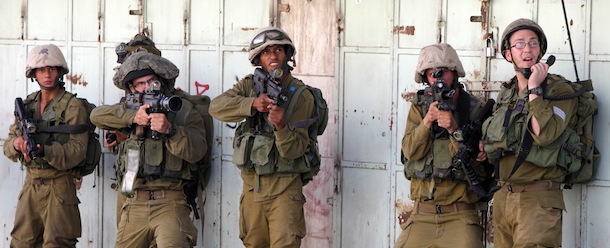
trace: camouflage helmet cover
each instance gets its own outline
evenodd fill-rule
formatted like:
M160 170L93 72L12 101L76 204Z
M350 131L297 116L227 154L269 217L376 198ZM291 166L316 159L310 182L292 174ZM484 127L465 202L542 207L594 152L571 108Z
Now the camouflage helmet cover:
M69 72L69 68L68 67L64 56L60 49L56 45L51 44L36 46L29 52L28 57L26 63L26 70L25 74L27 78L34 78L34 69L41 68L49 66L56 67L60 67L59 76L61 77Z
M136 34L133 39L128 42L126 47L126 51L129 52L133 52L139 49L144 49L149 52L156 55L161 56L161 51L157 49L154 42L148 37L142 34Z
M450 70L457 72L458 77L465 77L465 72L461 62L455 50L449 44L446 43L436 44L424 47L420 52L415 74L415 81L419 83L424 83L424 75L427 69L434 68L446 67Z
M503 57L506 59L505 51L510 49L510 38L513 33L520 30L527 29L535 32L538 36L540 43L540 47L541 51L540 58L545 54L547 47L547 39L545 34L541 27L534 21L529 19L522 18L514 21L509 24L505 29L502 36L501 52Z
M158 75L163 82L162 87L167 90L173 88L175 84L175 80L179 74L179 69L170 61L162 57L143 51L138 51L130 55L120 66L113 77L114 85L123 90L128 90L127 84L131 82L133 79L147 75L154 74Z
M257 56L267 47L273 45L288 45L292 50L292 56L296 55L296 49L289 36L281 29L277 27L267 27L261 29L256 32L256 34L252 40L249 45L249 60L253 66L259 66L260 62L256 60ZM274 33L273 31L277 32L278 36L270 36ZM262 42L254 42L257 40L262 38ZM286 58L290 61L294 61L293 58Z

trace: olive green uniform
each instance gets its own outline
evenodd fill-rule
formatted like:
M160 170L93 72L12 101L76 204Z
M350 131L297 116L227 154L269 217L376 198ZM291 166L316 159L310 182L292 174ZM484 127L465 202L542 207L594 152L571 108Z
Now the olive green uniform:
M301 240L306 234L303 206L305 198L302 192L302 185L300 173L288 169L281 173L276 172L266 173L259 175L253 167L245 168L241 163L237 165L242 169L243 190L240 202L240 237L246 247L300 247ZM276 164L271 164L276 170L280 170L284 164L278 161L288 161L295 164L303 162L302 158L309 143L307 128L289 128L290 123L309 118L313 111L314 101L313 97L309 91L304 91L299 98L292 116L287 121L288 125L281 130L271 132L273 147L279 153L279 157ZM230 89L214 99L210 106L210 115L224 122L239 122L256 115L257 111L251 107L257 94L253 89L252 74L241 80ZM294 84L303 85L289 74L281 80L280 85L284 88ZM236 151L234 155L234 161L244 159L238 157L240 153ZM235 137L236 142L241 138Z
M413 213L403 226L403 230L396 242L394 247L462 247L466 248L483 247L482 238L482 227L480 223L480 218L474 206L479 200L479 196L469 190L468 182L451 178L441 178L435 174L431 175L432 167L444 167L437 164L442 160L435 156L446 155L445 160L456 154L460 144L453 136L447 135L433 139L432 131L424 125L423 120L425 113L422 105L417 103L422 99L416 97L409 110L405 133L402 142L402 148L405 156L409 161L405 167L407 178L411 180L410 197L415 203ZM471 118L481 111L481 103L461 89L458 101L458 111L453 111L454 120L459 120L460 115ZM410 161L417 161L422 162L431 158L436 158L419 168ZM460 128L467 121L458 121ZM460 108L468 113L459 113ZM483 166L475 162L473 166Z
M22 164L26 166L27 175L19 197L15 218L14 227L11 233L11 247L74 247L77 242L77 238L81 236L81 220L78 206L80 202L76 194L76 188L73 180L78 174L77 166L83 161L86 155L88 136L87 132L76 134L52 134L52 143L42 144L44 153L43 157L26 164L23 155L13 147L13 142L16 137L21 136L16 125L12 123L7 139L4 144L4 154L13 161L21 160ZM55 120L56 113L65 110L60 108L58 103L62 97L68 97L72 94L67 93L63 87L47 103L42 113L40 107L40 95L36 95L33 101L24 103L26 110L33 110L34 119L46 121ZM65 124L73 125L86 123L88 118L86 110L79 100L69 101L65 114ZM29 98L40 92L34 92Z
M562 213L565 209L560 183L564 180L565 170L557 166L542 167L526 160L521 165L505 186L494 194L493 218L494 226L494 246L499 247L560 247L562 240ZM576 98L558 101L551 101L545 100L540 96L532 101L528 100L529 95L526 89L518 93L516 80L514 79L498 95L498 104L515 103L518 99L522 99L526 102L525 107L528 113L522 117L524 122L515 121L510 123L523 123L522 127L513 125L509 127L507 139L515 139L522 136L513 133L531 132L529 125L531 118L535 116L540 126L540 132L538 136L532 134L533 140L532 149L546 146L554 141L563 133L570 121L574 121L577 102ZM501 186L511 173L517 159L514 147L508 146L499 160L499 170ZM485 121L483 134L489 136L492 128L499 129L490 122L504 122L504 114L496 114ZM575 92L568 84L562 83L554 88L554 95L562 95ZM486 143L486 150L491 163L495 162L493 149L504 145L499 142L492 147ZM554 82L553 77L547 77L548 89Z
M191 247L197 244L197 230L190 218L191 207L187 203L183 188L187 178L191 178L196 175L190 175L188 166L196 163L205 155L207 144L205 138L205 128L202 117L195 109L187 107L189 101L183 100L183 108L174 115L187 117L183 124L171 120L173 113L168 113L168 120L177 127L177 132L167 139L153 140L149 137L141 141L133 131L127 140L123 141L119 147L119 161L117 170L120 178L125 172L125 166L127 162L126 149L136 147L142 155L140 161L140 169L133 188L136 195L126 198L121 208L121 215L117 233L116 247L148 247L153 244L162 247L176 246L181 247ZM135 127L133 120L138 111L127 108L127 103L119 103L114 105L96 107L91 114L91 120L99 129L115 130ZM163 160L164 172L169 166L180 168L181 174L171 177L163 175L146 177L141 174L144 163L153 163ZM148 147L154 147L159 150L150 151ZM154 144L162 144L160 148Z

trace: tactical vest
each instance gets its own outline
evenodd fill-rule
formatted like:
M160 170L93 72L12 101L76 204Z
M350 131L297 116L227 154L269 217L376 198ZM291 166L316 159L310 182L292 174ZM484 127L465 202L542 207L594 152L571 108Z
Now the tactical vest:
M234 150L233 161L238 168L246 172L256 172L257 175L268 175L276 173L305 173L311 170L304 156L294 159L288 159L280 156L277 148L275 144L274 128L272 124L268 122L266 114L257 112L254 116L246 118L245 122L240 123L236 130L233 145ZM303 83L297 79L293 79L286 88L291 88L290 85L302 85ZM288 98L287 104L295 92L287 89L286 94ZM246 83L252 82L252 77L250 75L246 77Z
M501 156L511 155L516 156L521 149L524 135L528 132L527 118L529 111L527 105L527 100L519 97L518 85L514 77L498 94L494 115L487 119L483 124L483 132L484 148L490 162L496 161L498 148L501 152ZM570 139L578 139L578 135L573 135L569 132L564 132L561 136L551 143L544 146L533 144L525 160L541 167L557 166L558 162L557 159L560 152L562 151L561 146L566 143ZM559 85L559 81L564 79L557 75L550 74L547 78L547 86L548 93L544 93L550 96L554 95L555 86Z
M135 130L133 130L128 139L120 144L118 153L119 157L115 164L115 169L117 169L117 177L122 181L128 162L128 158L127 154L129 150L139 150L139 169L137 177L152 180L161 178L168 181L189 180L193 180L196 175L197 165L186 161L170 153L166 147L164 138L156 139L151 139L150 128L145 128L145 138L138 138L135 134ZM166 113L167 119L173 124L180 126L184 126L190 112L195 110L189 101L183 100L181 110L176 113L170 112Z
M408 180L414 177L422 179L432 178L449 179L461 181L467 181L467 177L460 168L455 169L451 168L453 158L448 149L451 142L448 134L444 130L444 134L437 137L432 137L435 134L431 134L432 144L430 149L426 155L421 159L417 160L407 160L405 164L405 175ZM468 94L464 91L460 90L459 97L467 96L468 106L468 121L473 120L477 115L481 106L480 101L475 97ZM411 102L422 110L423 116L425 116L427 112L423 91L419 91ZM485 178L484 168L480 166L472 166L481 179ZM464 123L459 126L467 124L468 123Z
M36 99L40 92L38 91L29 95L24 102L25 109L33 121L37 129L38 130L43 128L65 124L65 116L61 114L67 107L68 102L72 98L73 94L65 90L59 101L54 101L52 106L47 106L45 107L51 111L43 111L41 119L35 116L35 107L33 104L37 103ZM70 134L62 133L40 132L36 132L32 134L35 141L42 146L47 145L52 145L53 142L57 142L63 145L67 143L70 139ZM22 159L22 164L27 167L33 167L41 169L52 168L42 157L27 163Z

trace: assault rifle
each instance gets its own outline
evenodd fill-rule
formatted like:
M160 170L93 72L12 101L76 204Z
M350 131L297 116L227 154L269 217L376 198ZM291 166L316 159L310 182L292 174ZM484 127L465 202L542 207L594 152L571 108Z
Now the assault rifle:
M453 111L456 109L456 105L452 101L453 96L456 90L455 89L457 82L454 82L454 85L452 87L448 86L446 82L442 78L444 74L443 69L437 69L433 72L433 76L436 80L430 85L424 89L425 108L427 112L432 102L438 101L438 109L445 111ZM437 137L442 134L445 129L439 128L437 121L434 121L432 127L432 133Z
M36 127L32 120L27 116L25 108L23 102L21 98L15 98L15 113L14 111L15 118L15 123L17 127L21 132L24 140L27 144L27 154L32 160L36 160L41 155L42 151L38 149L37 144L32 135L32 134L36 132Z
M490 192L487 187L496 185L485 185L486 182L481 182L474 169L471 164L472 159L478 155L479 151L479 143L482 137L482 122L493 113L493 107L495 103L494 99L489 99L477 117L462 128L461 128L464 139L460 145L457 153L452 159L452 164L450 167L452 173L465 173L467 179L471 190L480 196L485 198L490 196Z
M152 80L149 85L143 93L139 93L127 94L126 99L127 107L131 109L137 110L143 105L147 105L151 106L147 110L147 114L155 113L159 113L176 112L180 110L182 106L182 99L179 97L174 95L170 96L167 96L161 93L161 82L158 80ZM157 131L152 131L150 136L154 139L159 139L160 135Z
M288 98L280 84L277 80L281 78L283 74L283 69L276 69L271 72L272 75L268 74L264 69L260 68L256 68L254 74L254 89L257 94L257 96L261 94L267 94L267 96L275 101L275 105L285 108L285 104L288 100Z
M451 102L452 98L455 93L455 89L456 85L453 85L453 87L449 87L446 82L442 78L445 72L441 69L437 69L433 72L433 76L436 80L430 86L425 88L424 92L426 99L426 109L428 109L430 104L435 101L438 101L438 109L445 111L450 110L452 111L456 109L456 105Z

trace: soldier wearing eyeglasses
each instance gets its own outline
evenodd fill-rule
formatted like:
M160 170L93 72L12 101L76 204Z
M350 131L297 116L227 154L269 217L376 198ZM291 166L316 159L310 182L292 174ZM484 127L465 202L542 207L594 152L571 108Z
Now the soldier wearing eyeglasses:
M303 207L305 200L302 189L303 183L301 176L308 168L304 157L309 141L307 128L295 128L287 124L306 119L312 115L314 104L313 96L309 91L305 91L296 99L297 103L290 117L285 113L286 106L273 99L266 93L255 90L254 77L251 73L213 100L209 110L212 116L224 122L242 122L237 129L234 139L234 150L233 161L241 171L243 187L240 203L240 238L246 247L299 247L306 231ZM282 93L290 98L293 90L304 83L293 77L291 71L296 64L294 60L295 47L288 35L280 28L270 27L257 31L249 46L249 61L257 68L255 72L262 70L282 88ZM274 83L266 80L267 84Z
M564 169L554 164L550 165L546 164L561 147L551 146L562 134L570 122L574 121L577 99L550 101L542 97L548 95L563 95L575 92L567 83L557 83L564 77L548 73L549 65L541 61L547 49L547 38L541 27L534 21L527 19L518 19L509 24L502 35L502 54L506 61L512 64L516 75L504 84L497 97L494 115L487 119L483 126L484 149L489 162L495 165L495 174L500 188L494 195L493 219L494 229L494 247L562 247L562 213L565 209L562 192L560 188L566 173ZM530 146L530 151L526 158L520 154ZM531 151L536 151L539 155L533 155Z
M124 201L118 210L120 215L116 238L115 247L193 247L197 244L198 232L190 217L191 211L197 211L188 204L184 189L189 184L198 180L198 175L196 163L204 157L208 144L205 138L205 125L201 116L189 101L183 99L181 107L160 107L158 101L146 101L147 97L162 99L168 99L168 106L178 91L174 86L180 71L171 61L146 51L137 51L127 57L117 71L113 79L115 86L126 91L126 100L113 105L98 106L91 113L91 120L98 128L108 130L127 130L128 136L118 148L117 161L115 168L121 193L127 197L118 199ZM163 108L167 111L150 110Z

